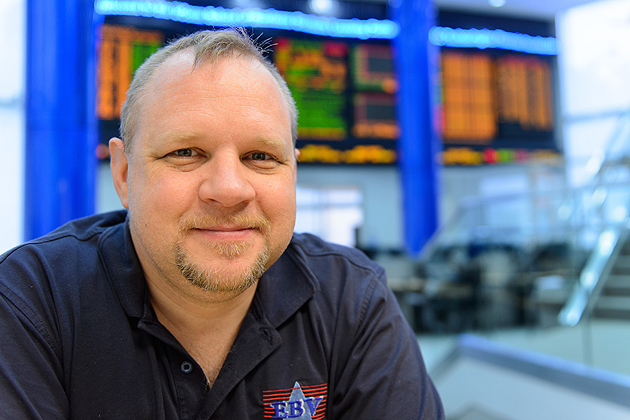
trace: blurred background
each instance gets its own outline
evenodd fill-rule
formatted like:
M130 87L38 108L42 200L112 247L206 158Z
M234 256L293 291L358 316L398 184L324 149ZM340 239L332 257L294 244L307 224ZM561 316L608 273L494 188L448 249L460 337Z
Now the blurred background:
M630 419L630 360L624 353L630 342L630 244L628 240L630 191L630 0L350 0L227 0L223 1L41 0L0 0L0 179L0 252L50 231L75 217L121 208L111 182L107 141L118 134L119 111L134 70L155 50L177 36L205 28L239 26L266 43L269 56L287 80L300 112L298 147L301 151L298 180L296 231L315 233L333 242L359 248L386 268L390 285L417 336L431 374L443 398L448 419Z

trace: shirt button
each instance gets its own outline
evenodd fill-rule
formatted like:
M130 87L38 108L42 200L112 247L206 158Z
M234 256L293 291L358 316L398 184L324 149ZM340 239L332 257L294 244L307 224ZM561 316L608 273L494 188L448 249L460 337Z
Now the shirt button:
M193 364L189 361L183 361L180 365L180 369L182 373L187 374L191 373L193 369Z
M262 327L260 329L261 332L265 337L268 341L270 341L272 340L272 336L271 333L268 328Z

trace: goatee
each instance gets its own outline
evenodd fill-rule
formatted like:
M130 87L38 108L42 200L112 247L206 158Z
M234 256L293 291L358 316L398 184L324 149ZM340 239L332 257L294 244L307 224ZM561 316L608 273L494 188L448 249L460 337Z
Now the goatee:
M221 294L228 294L239 293L244 291L255 284L264 272L267 263L269 259L267 247L257 256L255 261L248 267L230 278L215 269L205 268L200 267L189 259L186 253L179 244L176 248L176 261L179 271L188 281L192 285L199 288L204 291ZM242 252L239 245L234 247L228 247L227 252L234 256ZM226 264L230 264L227 260Z
M186 233L194 228L207 229L215 226L228 225L258 230L265 238L269 230L269 222L263 218L254 218L242 215L225 217L200 217L187 220L180 225L180 239L176 244L175 248L176 264L181 274L194 286L206 292L225 294L241 293L255 284L264 272L269 261L269 252L267 242L251 265L239 272L228 277L222 270L202 267L190 259L182 244L182 240ZM217 253L223 260L223 264L229 265L231 260L236 259L248 250L252 244L245 242L207 243L207 248Z

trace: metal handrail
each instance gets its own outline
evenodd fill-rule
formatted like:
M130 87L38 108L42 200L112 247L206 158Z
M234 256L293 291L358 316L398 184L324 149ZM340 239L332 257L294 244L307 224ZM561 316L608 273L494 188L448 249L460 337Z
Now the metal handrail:
M558 322L565 326L574 326L578 324L586 312L592 308L603 287L601 280L605 278L612 268L612 262L623 245L630 219L626 218L624 222L609 226L601 232L596 245L580 275L579 281L575 285L570 297L558 315ZM592 180L596 186L601 186L604 172L610 167L620 165L630 166L630 151L624 151L620 154L619 149L628 147L630 136L630 108L618 118L616 125L610 138L605 147L598 152L594 153L593 157L587 164L592 170L597 168ZM630 209L630 203L626 204Z
M578 324L586 312L588 308L592 307L602 287L601 279L605 278L610 271L612 266L611 262L619 252L620 246L624 242L620 240L625 231L624 226L612 226L602 231L598 239L597 244L580 275L579 280L575 285L569 299L558 315L558 322L564 326L574 326Z
M570 197L576 197L592 191L594 196L603 189L613 187L622 188L629 182L607 183L604 176L608 168L617 165L627 165L630 160L630 150L624 151L630 143L630 108L621 114L605 148L595 153L587 166L593 175L591 184L576 188L565 188L521 194L512 194L492 197L489 202L487 198L467 199L461 202L449 219L430 239L420 255L421 260L428 260L439 245L443 236L472 209L488 207L499 201L519 199L532 200L537 197L552 195ZM562 325L570 326L577 325L587 310L593 306L594 302L602 287L600 280L604 278L611 268L611 260L616 256L623 241L626 229L630 224L630 218L622 221L600 221L602 230L571 294L558 316L558 321ZM593 224L585 222L581 224L568 222L557 227L565 228L569 225L573 230L592 228ZM606 194L601 200L600 209L610 195ZM624 204L630 215L630 200ZM573 202L572 213L577 210L576 202ZM475 227L468 227L469 231Z
M593 304L602 286L600 280L604 278L610 269L610 262L619 251L620 245L624 243L626 228L630 225L630 221L627 217L623 220L616 221L598 220L569 220L565 223L558 223L549 230L569 230L576 232L583 232L588 229L600 231L596 242L585 264L569 297L558 316L558 321L561 325L570 326L576 325L582 319L583 315ZM604 189L609 190L630 191L630 181L619 182L586 186L575 188L568 188L552 189L540 192L533 192L495 196L491 200L471 199L461 202L457 209L450 218L451 222L445 226L432 237L430 243L423 251L421 259L425 261L429 260L431 256L444 242L442 237L455 222L465 218L466 212L481 208L488 207L511 200L535 200L543 196L563 196L574 201L573 211L581 210L574 204L579 203L584 204L580 197L597 195L597 191ZM523 225L503 226L488 229L505 229L524 230ZM468 226L464 236L469 237L471 231L479 226ZM601 201L598 207L602 207L610 194L595 201Z

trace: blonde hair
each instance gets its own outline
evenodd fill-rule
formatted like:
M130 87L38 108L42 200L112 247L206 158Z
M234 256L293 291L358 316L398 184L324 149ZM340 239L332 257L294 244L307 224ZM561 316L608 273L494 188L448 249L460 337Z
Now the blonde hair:
M195 56L193 67L207 61L213 62L222 57L236 56L243 56L251 58L262 64L273 76L281 92L285 105L289 111L291 122L291 132L294 145L297 139L297 119L298 113L295 102L285 81L273 64L264 57L263 50L254 43L244 30L236 29L228 29L215 31L206 30L197 32L173 41L150 56L136 71L127 93L126 99L121 110L121 117L120 134L125 146L126 153L130 150L137 128L143 94L149 87L149 82L152 76L162 63L175 54L187 49L192 49Z

